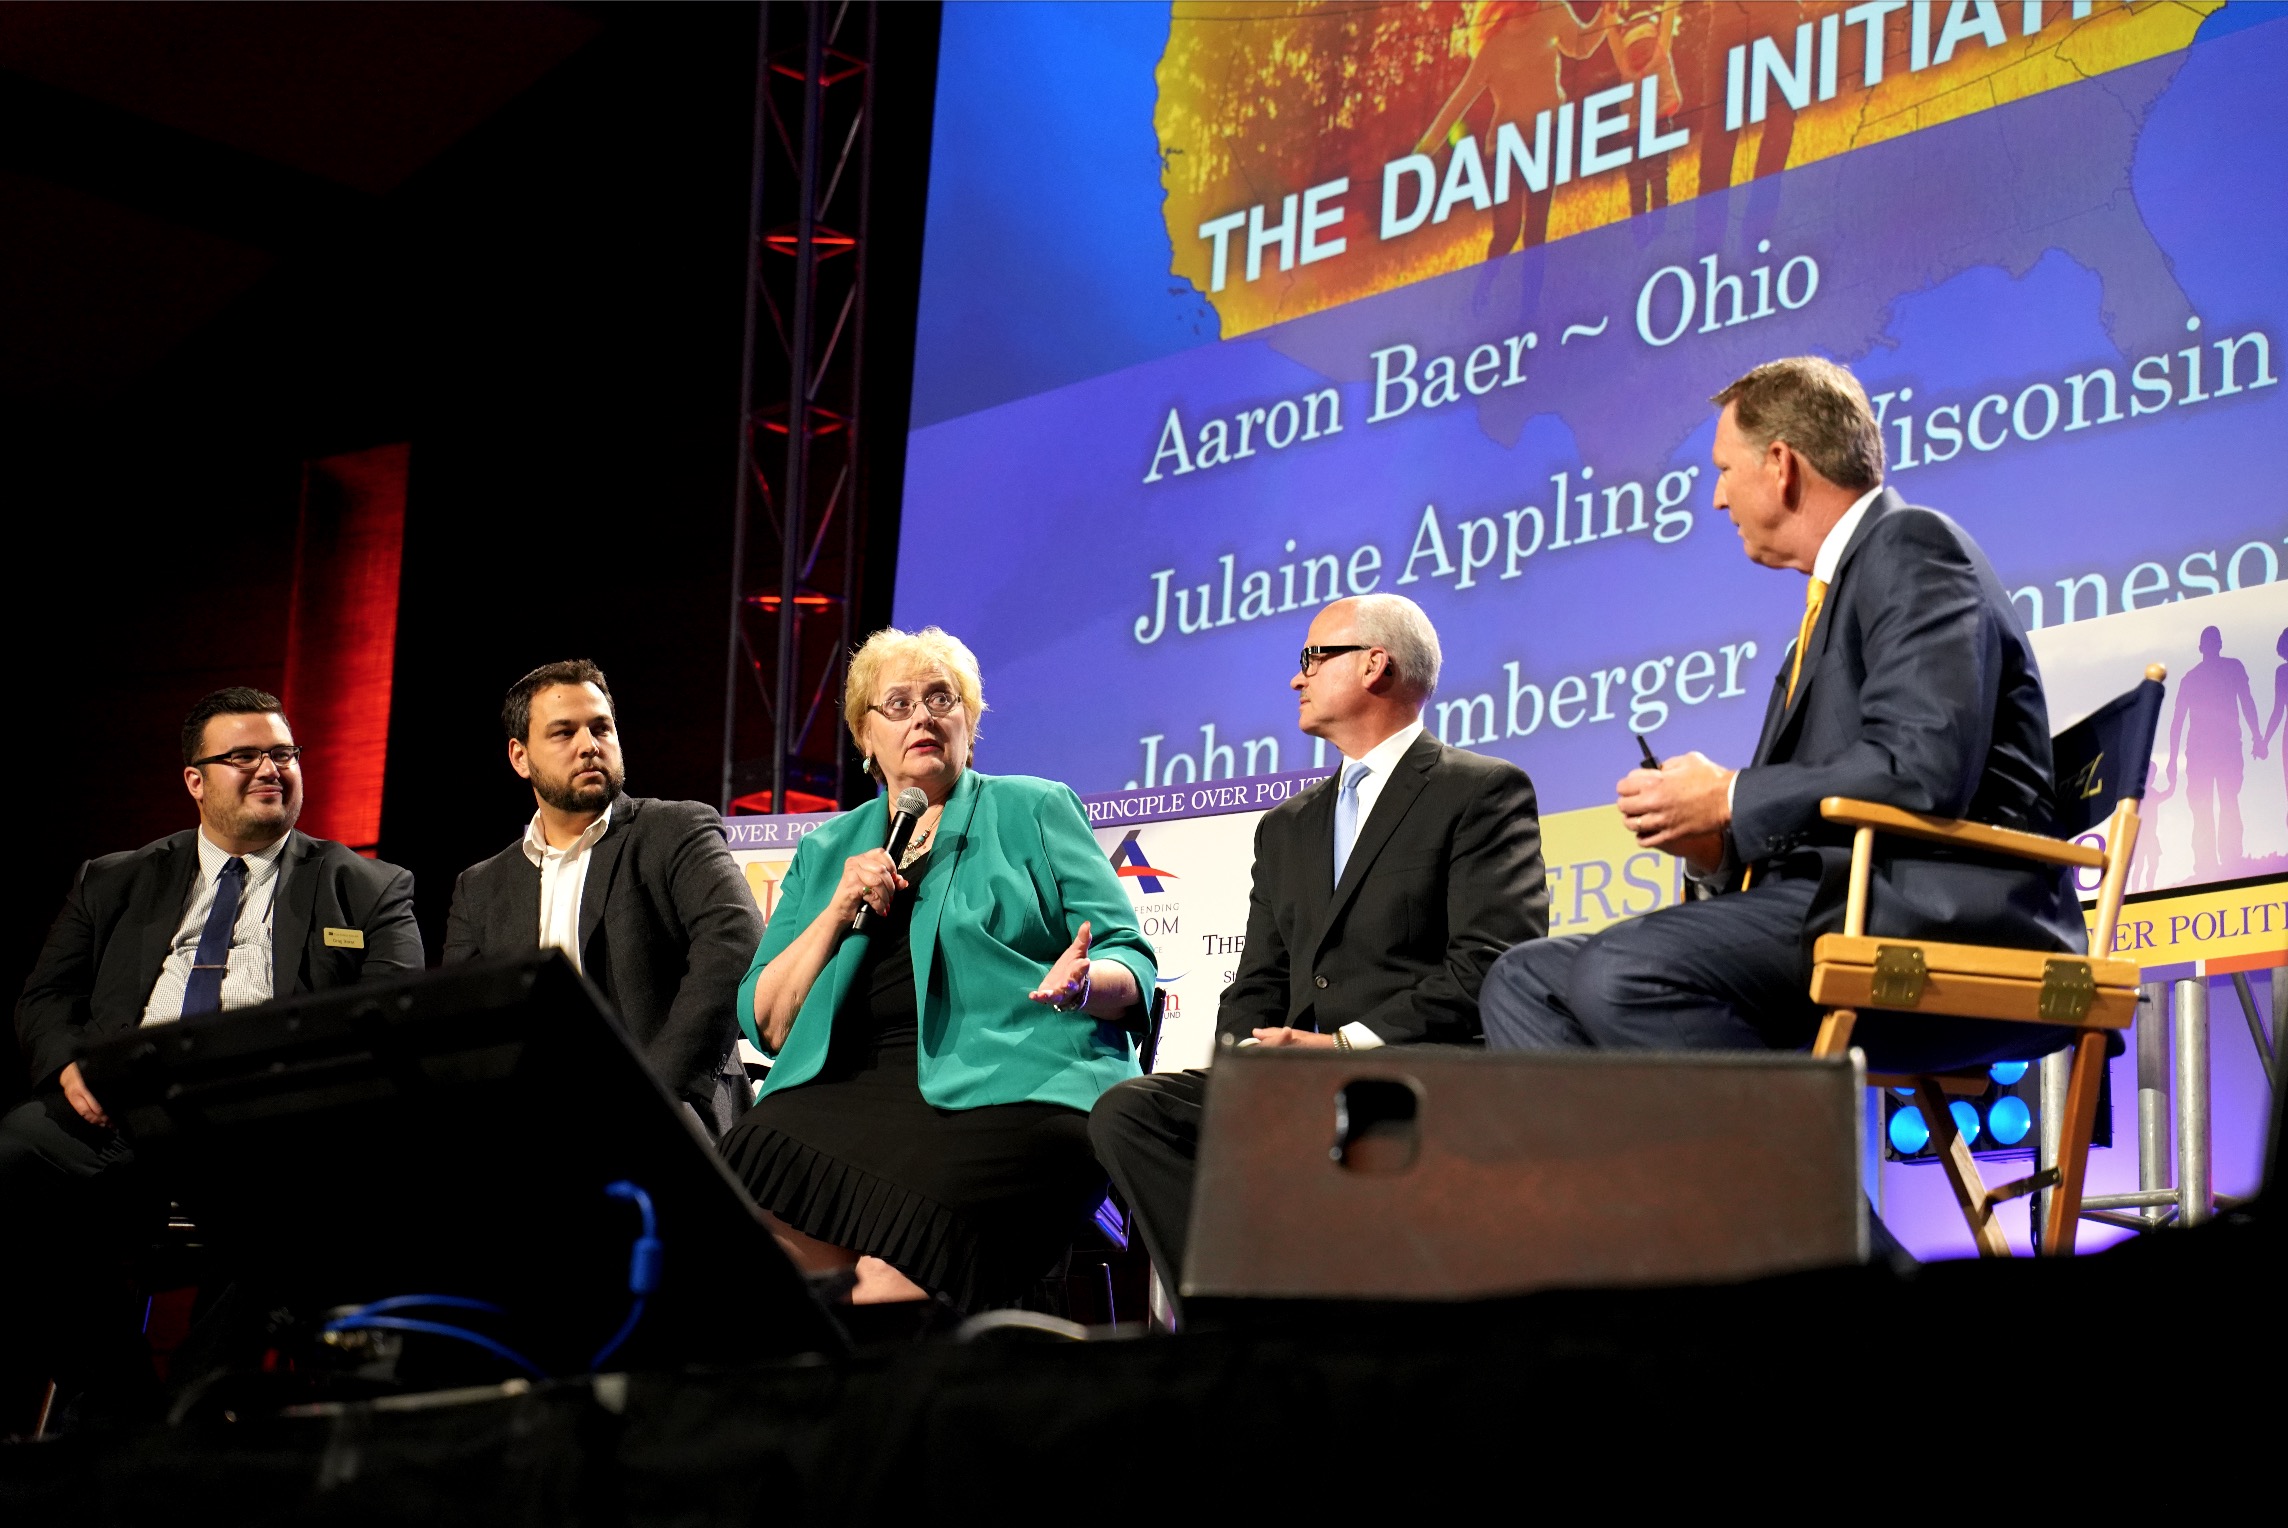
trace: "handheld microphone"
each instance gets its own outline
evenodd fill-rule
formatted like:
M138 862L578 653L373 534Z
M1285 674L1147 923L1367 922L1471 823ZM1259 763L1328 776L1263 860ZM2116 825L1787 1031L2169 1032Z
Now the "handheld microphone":
M901 792L897 799L885 849L894 864L903 856L921 816L927 811L929 804L926 795L918 787L908 787ZM858 910L851 926L853 933L867 933L879 917L871 903L863 903Z

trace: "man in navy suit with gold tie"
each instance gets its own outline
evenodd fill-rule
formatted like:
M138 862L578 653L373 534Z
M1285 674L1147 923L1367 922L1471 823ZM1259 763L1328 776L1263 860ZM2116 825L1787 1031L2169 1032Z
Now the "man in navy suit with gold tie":
M1851 834L1820 819L1819 800L1834 795L2031 831L2046 829L2053 789L2049 723L2033 652L2013 605L1981 550L1959 525L1884 488L1882 435L1862 387L1842 366L1808 356L1763 364L1718 393L1715 505L1729 514L1753 562L1811 575L1797 639L1777 672L1759 744L1747 768L1729 769L1695 752L1632 773L1619 784L1619 810L1641 844L1681 856L1702 896L1589 935L1525 942L1494 963L1480 1000L1491 1048L1794 1049L1812 1041L1820 1017L1808 994L1813 940L1842 928ZM1892 838L1875 861L1868 932L2083 951L2085 928L2068 872ZM2023 1024L1863 1013L1853 1036L1877 1071L1962 1067L2038 1054L2062 1042L2064 1032Z

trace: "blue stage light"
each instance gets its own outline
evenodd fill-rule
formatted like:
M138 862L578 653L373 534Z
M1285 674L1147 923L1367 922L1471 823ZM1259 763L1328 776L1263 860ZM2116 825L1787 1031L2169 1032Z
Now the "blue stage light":
M1978 1112L1971 1104L1958 1099L1948 1106L1966 1145L1975 1145L1981 1130L1981 1124Z
M1894 1096L1907 1100L1912 1100L1916 1094L1913 1087L1896 1087L1891 1090Z
M2023 1100L2013 1095L2006 1095L1994 1103L1988 1114L1988 1126L1995 1141L2002 1145L2015 1145L2026 1137L2032 1125L2031 1111Z
M1918 1107L1909 1106L1894 1112L1889 1125L1889 1137L1894 1148L1904 1156L1911 1156L1920 1151L1928 1144L1930 1132Z
M2028 1069L2029 1063L2021 1061L1996 1063L1989 1068L1989 1075L1995 1083L2003 1087L2014 1086L2024 1077Z

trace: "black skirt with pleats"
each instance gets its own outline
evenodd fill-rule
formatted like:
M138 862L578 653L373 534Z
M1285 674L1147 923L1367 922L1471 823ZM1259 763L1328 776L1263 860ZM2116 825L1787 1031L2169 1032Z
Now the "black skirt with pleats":
M811 1081L766 1095L724 1136L721 1152L757 1202L794 1228L821 1241L885 1260L918 1284L967 1311L1014 1302L1044 1275L1082 1229L1106 1182L1087 1141L1085 1113L1062 1105L1028 1102L956 1110L933 1107L921 1095L918 1076L918 1007L909 937L910 889L871 935L868 952L835 1023L826 1063ZM917 889L927 867L914 865L905 872Z

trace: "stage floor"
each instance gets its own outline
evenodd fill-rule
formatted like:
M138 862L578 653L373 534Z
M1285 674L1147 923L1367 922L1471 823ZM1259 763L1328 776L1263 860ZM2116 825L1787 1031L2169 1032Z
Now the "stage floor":
M1331 1307L1311 1318L1080 1344L1014 1336L874 1347L848 1359L709 1372L638 1374L407 1397L280 1417L199 1416L182 1425L0 1448L0 1519L12 1525L199 1521L540 1524L927 1521L935 1518L1228 1519L1468 1500L1510 1519L1563 1496L1728 1491L1722 1478L1675 1473L1680 1459L1734 1459L1760 1476L1829 1448L1890 1470L1908 1437L2002 1440L2064 1418L2115 1416L2140 1393L2202 1429L2204 1458L2218 1453L2251 1393L2270 1394L2282 1367L2280 1238L2262 1211L2063 1263L1952 1263L1836 1269L1721 1287L1553 1292L1507 1301L1403 1309ZM1588 1462L1634 1461L1631 1475L1580 1474Z

